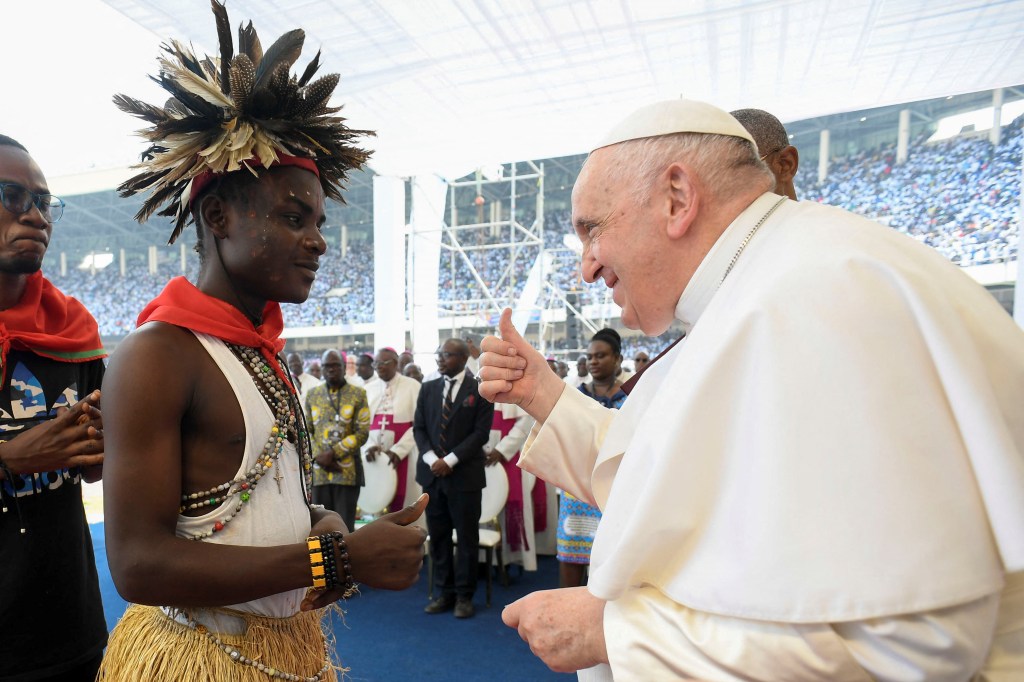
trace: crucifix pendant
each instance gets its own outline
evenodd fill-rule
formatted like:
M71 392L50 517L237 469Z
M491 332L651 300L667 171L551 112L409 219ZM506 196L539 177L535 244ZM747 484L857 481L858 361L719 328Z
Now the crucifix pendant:
M281 482L283 479L280 469L280 465L275 466L275 474L274 479L277 484L279 494L283 493L282 492Z

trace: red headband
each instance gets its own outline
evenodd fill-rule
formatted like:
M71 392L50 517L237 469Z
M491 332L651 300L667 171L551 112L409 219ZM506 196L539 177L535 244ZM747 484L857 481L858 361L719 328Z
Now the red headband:
M277 161L273 162L269 167L280 166L295 166L310 171L319 178L320 174L318 167L313 159L292 156L279 153ZM212 171L207 171L193 178L189 198L189 208L191 209L195 200L204 190L210 184L215 180L218 175L223 176L228 173L216 173ZM254 156L246 162L253 166L264 167L259 158Z

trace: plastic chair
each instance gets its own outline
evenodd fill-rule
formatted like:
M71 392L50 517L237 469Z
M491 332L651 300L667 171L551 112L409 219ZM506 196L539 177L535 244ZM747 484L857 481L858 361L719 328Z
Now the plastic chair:
M397 473L391 465L387 456L377 456L373 462L367 461L363 454L363 465L365 484L360 491L357 508L357 526L365 524L364 516L375 518L385 513L397 490Z

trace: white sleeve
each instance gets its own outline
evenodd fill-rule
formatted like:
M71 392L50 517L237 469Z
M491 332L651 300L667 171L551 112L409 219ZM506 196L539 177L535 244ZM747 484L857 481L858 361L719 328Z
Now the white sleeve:
M872 682L909 682L916 679L932 682L961 682L972 678L985 661L995 624L999 601L998 595L935 611L844 623L783 623L741 619L692 610L674 602L653 587L629 589L621 598L607 603L604 613L604 628L609 660L615 680L673 680L694 678L711 682Z
M495 445L495 449L502 455L505 460L510 460L515 454L521 450L529 434L534 423L534 419L524 412L517 419L510 432Z
M591 480L595 461L605 435L617 411L603 406L579 391L565 388L545 422L534 427L522 451L519 466L557 487L592 505L597 505L592 493Z

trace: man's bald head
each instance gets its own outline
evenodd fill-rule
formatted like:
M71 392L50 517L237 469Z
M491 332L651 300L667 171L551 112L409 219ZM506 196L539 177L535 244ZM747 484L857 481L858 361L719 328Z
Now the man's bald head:
M304 364L302 356L297 353L293 352L288 354L286 360L289 368L293 375L297 377L303 374L303 370Z
M775 193L797 200L793 179L798 169L799 160L796 148L790 145L787 131L777 117L763 110L747 108L730 112L751 135L757 146L759 155L769 167L776 179Z

